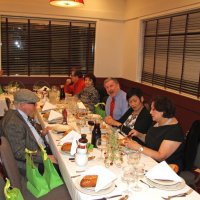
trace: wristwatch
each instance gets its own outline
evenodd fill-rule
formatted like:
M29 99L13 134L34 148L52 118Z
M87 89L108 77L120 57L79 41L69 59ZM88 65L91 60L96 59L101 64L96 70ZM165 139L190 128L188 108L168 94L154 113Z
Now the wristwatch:
M139 152L143 152L144 151L144 147L142 145L139 149Z

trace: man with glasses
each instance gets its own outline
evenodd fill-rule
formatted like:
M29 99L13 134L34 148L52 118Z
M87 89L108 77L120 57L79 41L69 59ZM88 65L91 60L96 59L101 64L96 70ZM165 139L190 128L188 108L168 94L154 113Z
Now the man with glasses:
M71 74L71 79L67 79L66 82L65 86L64 90L65 88L65 93L69 93L73 95L79 94L83 89L84 89L85 85L82 72L77 70L73 70Z
M36 94L31 91L27 89L21 89L15 93L14 98L14 102L16 110L9 109L3 118L1 122L1 127L3 134L8 140L11 146L14 156L17 161L18 167L23 174L25 170L25 148L34 151L38 152L33 156L33 160L38 163L42 163L42 159L39 145L42 145L46 149L48 145L45 141L45 136L48 132L48 130L43 131L39 132L33 124L31 118L33 117L36 110L36 105L39 100ZM54 157L52 155L48 155L53 162L56 162Z

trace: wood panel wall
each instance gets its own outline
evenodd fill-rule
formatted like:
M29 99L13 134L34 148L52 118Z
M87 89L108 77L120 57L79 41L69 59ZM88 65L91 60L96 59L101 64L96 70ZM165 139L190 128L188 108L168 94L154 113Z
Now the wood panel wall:
M140 87L144 93L144 97L146 101L150 101L153 96L158 95L164 95L169 97L175 103L176 107L176 115L183 128L184 132L185 132L189 129L191 125L194 120L200 120L200 101L196 100L166 91L156 88L139 83L128 80L127 79L119 78L119 81L122 89L126 91L131 87ZM58 86L65 83L65 77L0 77L0 84L3 85L7 85L9 82L14 81L20 81L24 84L26 88L31 89L32 89L32 87L37 81L42 80L47 81L50 85L50 86L54 85L58 85ZM103 89L103 82L105 78L97 78L97 88Z

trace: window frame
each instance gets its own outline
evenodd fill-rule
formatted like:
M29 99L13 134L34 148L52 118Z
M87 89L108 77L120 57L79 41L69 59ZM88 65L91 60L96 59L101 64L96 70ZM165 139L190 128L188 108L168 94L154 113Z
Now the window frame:
M156 17L143 20L142 23L143 28L142 41L143 52L141 58L141 83L142 83L166 90L181 94L181 95L188 96L194 98L200 99L200 67L198 64L197 72L199 69L199 79L197 76L196 80L196 84L195 88L196 86L195 95L194 92L187 92L187 90L182 86L187 83L182 84L184 81L186 82L183 77L184 75L184 71L187 67L185 62L185 58L187 47L186 45L188 45L187 40L191 34L187 32L188 26L188 20L189 16L192 16L192 14L199 13L200 15L200 9L194 9L196 10L191 10L186 12L182 12L169 15L161 16ZM170 43L172 40L172 36L173 34L171 33L172 29L171 24L172 26L172 19L173 19L180 16L186 16L186 20L185 25L183 55L182 62L181 79L179 79L180 83L180 87L177 89L170 87L166 85L166 79L171 77L168 77L168 67L169 59ZM164 78L164 84L159 84L155 83L156 77L155 79L156 72L155 74L156 62L156 56L158 55L156 51L158 38L162 36L158 34L159 25L158 27L159 20L163 20L168 18L170 19L169 32L167 36L168 38L166 64L167 65L162 67L166 67L166 71L163 78ZM147 32L147 24L151 22L151 21L155 21L157 22L156 27L156 33L152 34L152 38L155 37L154 58L152 59L153 65L153 69L149 72L149 81L148 78L148 74L144 75L146 74L148 69L146 68L145 70L145 62L147 59L145 56L148 54L145 52L147 47L145 41L146 43L148 35ZM200 29L197 34L198 34L198 39L200 39ZM200 16L198 19L200 20Z

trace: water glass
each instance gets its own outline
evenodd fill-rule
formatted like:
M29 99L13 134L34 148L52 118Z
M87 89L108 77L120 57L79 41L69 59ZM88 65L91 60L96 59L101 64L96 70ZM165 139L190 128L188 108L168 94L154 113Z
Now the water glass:
M130 166L126 166L122 168L122 172L123 172L121 179L121 180L127 184L127 186L126 190L123 191L123 195L130 195L133 193L131 192L129 186L131 181L132 183L133 179L133 168Z

